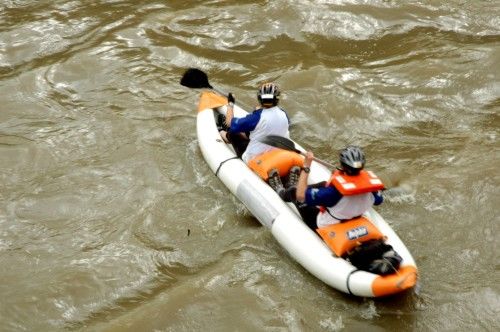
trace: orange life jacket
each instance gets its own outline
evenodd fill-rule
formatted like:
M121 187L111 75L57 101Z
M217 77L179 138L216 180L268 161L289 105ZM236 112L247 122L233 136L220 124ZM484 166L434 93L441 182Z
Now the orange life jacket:
M338 257L341 257L360 244L366 241L374 239L383 239L384 235L380 232L374 224L364 217L361 217L341 223L339 223L316 229L316 231Z
M373 172L369 171L361 170L359 174L354 176L348 175L343 172L337 169L332 175L327 185L333 185L342 195L346 196L372 192L384 189L384 186L382 182Z

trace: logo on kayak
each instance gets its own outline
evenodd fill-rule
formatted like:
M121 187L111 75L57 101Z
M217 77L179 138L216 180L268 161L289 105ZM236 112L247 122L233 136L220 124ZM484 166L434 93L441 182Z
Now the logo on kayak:
M364 236L368 234L368 231L366 227L365 226L361 226L350 230L346 232L346 234L349 240L354 240Z

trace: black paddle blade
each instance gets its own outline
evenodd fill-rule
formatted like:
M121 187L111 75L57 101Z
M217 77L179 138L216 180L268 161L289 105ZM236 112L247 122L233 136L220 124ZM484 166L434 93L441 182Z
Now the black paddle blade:
M281 136L273 135L268 135L259 140L261 142L269 145L275 147L291 151L298 153L300 153L300 152L295 146L294 142L287 138Z
M212 89L212 86L209 84L208 77L204 72L196 68L188 68L190 69L186 70L181 79L180 84L187 87L192 88L208 88Z

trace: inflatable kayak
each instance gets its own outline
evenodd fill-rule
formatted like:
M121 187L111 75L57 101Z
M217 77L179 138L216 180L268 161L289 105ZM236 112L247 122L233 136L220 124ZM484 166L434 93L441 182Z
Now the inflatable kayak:
M313 275L332 287L346 293L363 297L378 297L398 293L415 286L417 279L417 268L415 262L407 248L393 230L375 210L371 209L363 217L369 220L385 236L387 241L402 258L400 266L394 273L383 276L357 269L347 260L337 256L319 235L306 225L293 204L284 202L274 190L247 166L235 153L231 145L226 143L221 139L217 126L217 118L219 114L225 114L227 99L219 94L209 90L203 91L199 100L197 119L197 136L202 155L213 172L246 207L259 222L270 230L272 234L282 247L301 265ZM330 179L331 172L328 168L317 162L313 162L308 180L310 184ZM233 113L237 117L243 117L248 113L235 104ZM300 146L296 145L299 150L303 150Z

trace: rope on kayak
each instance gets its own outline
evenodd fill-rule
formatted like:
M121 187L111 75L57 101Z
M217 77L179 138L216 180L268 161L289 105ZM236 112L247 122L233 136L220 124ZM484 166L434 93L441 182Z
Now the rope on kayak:
M350 295L356 295L352 293L350 288L349 286L349 282L351 275L355 273L356 272L361 271L358 269L354 269L356 270L351 271L347 277L346 281L347 291L348 291Z
M240 158L236 156L225 160L220 163L215 173L216 176L218 176L218 173L220 169L223 165L225 163L228 161L235 159L239 159Z

